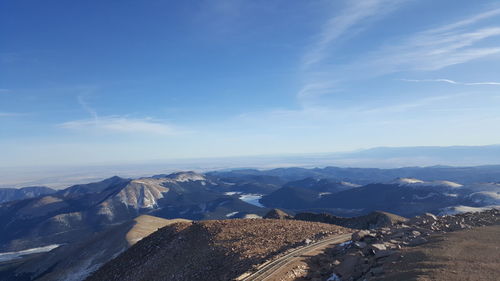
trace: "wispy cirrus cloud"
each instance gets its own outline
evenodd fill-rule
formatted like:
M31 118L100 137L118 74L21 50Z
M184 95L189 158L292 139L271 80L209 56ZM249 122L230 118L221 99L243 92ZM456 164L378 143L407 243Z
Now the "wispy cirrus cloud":
M435 71L449 66L466 63L473 60L484 58L500 54L500 42L492 42L480 46L481 43L488 39L492 39L500 36L500 25L495 25L483 27L477 27L476 24L487 19L500 16L500 8L494 10L477 14L456 22L416 33L399 42L394 42L372 53L369 57L357 62L357 68L379 69L375 73L382 74L403 71Z
M400 5L404 1L386 0L359 0L357 1L350 1L341 13L330 18L324 25L316 40L305 54L303 58L303 65L306 67L319 63L328 57L329 49L334 41L346 35L350 35L354 32L353 29L362 29L367 23L382 17L390 12Z
M457 85L475 86L476 85L485 85L500 86L500 82L494 82L490 81L482 82L461 82L449 79L401 79L401 81L410 82L420 83L423 82L439 82Z
M0 117L12 117L19 116L24 115L20 113L6 112L0 112Z
M80 95L76 98L79 104L90 116L91 118L64 122L58 125L59 127L67 129L105 132L116 133L135 133L150 134L168 136L176 135L186 132L174 126L152 118L131 118L127 116L99 116L96 110L88 104L83 95Z
M77 100L79 104L94 120L98 120L98 115L95 109L92 108L85 100L83 95L78 95L77 98Z
M345 37L350 37L359 32L368 26L368 24L380 19L395 10L407 1L387 0L360 0L356 1L347 1L345 8L328 19L315 39L303 56L301 61L302 75L305 82L299 91L297 97L302 106L308 106L311 100L326 94L332 93L339 84L332 80L332 75L328 71L324 71L324 64L327 60L330 64L333 53L332 49L337 40L341 40Z
M78 120L65 122L59 125L62 128L76 130L92 130L108 132L129 133L143 133L168 136L180 134L180 130L168 124L147 118L140 119L117 116L106 116L97 118Z
M389 44L382 45L359 55L356 59L341 63L335 63L335 42L358 32L374 21L382 18L409 1L358 1L350 2L346 8L337 15L328 20L320 32L317 40L303 57L302 64L302 78L304 82L297 94L298 103L303 106L317 106L323 104L321 96L338 92L346 83L356 80L376 77L391 73L419 71L424 72L440 70L449 66L463 64L476 60L496 56L500 57L500 41L495 39L500 38L500 23L485 20L500 18L500 8L496 8L469 16L454 22L443 23L442 25L392 39ZM448 79L437 79L433 82L443 82L460 85L497 85L497 82L459 82Z

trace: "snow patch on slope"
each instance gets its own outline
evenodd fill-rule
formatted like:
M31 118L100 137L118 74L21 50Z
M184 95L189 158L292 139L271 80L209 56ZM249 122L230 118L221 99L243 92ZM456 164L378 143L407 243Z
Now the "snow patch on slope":
M460 205L456 206L449 207L445 208L440 210L442 211L438 214L441 215L452 215L464 213L473 212L480 212L492 209L499 209L500 211L500 205L495 205L480 207L475 207Z
M232 217L240 212L237 211L235 212L233 212L226 214L226 217L230 218L231 217Z
M173 180L177 182L181 182L198 181L205 181L207 180L205 176L204 175L192 172L181 172L179 173L171 174L169 177Z
M412 178L399 178L394 181L393 182L393 183L398 184L420 184L425 182L423 181L418 179Z
M265 207L259 202L263 195L261 194L243 194L238 198L241 200L252 205L260 207Z
M48 252L60 246L60 244L52 244L54 245L49 245L42 247L33 248L15 252L8 252L0 253L0 262L2 262L17 259L27 255L38 253Z
M487 191L483 191L481 192L476 192L469 195L469 197L474 203L486 205L500 205L500 192Z
M458 188L463 187L463 185L458 183L444 180L428 181L424 181L419 179L413 178L397 178L397 179L391 182L391 183L396 184L403 186L438 186L452 188Z
M117 195L118 200L124 204L135 209L147 208L151 209L157 207L157 200L163 198L163 193L168 192L170 189L162 185L165 181L165 179L158 179L144 178L131 181L127 186L120 191Z

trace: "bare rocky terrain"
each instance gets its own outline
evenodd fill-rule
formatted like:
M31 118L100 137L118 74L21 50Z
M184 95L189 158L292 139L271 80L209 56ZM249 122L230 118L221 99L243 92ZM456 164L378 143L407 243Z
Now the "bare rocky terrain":
M495 281L499 279L500 273L500 225L480 227L446 234L440 234L431 236L428 243L413 247L409 247L402 249L402 258L395 263L387 265L385 269L386 273L379 280L397 281L400 280L413 280L420 281L429 280L452 281L460 280L481 281Z
M329 224L291 220L259 219L205 221L189 223L180 223L165 227L140 241L134 246L101 268L86 280L90 281L107 280L133 281L144 280L152 281L159 280L232 280L257 265L291 249L320 238L350 232L345 228Z
M468 213L449 216L435 216L431 214L427 214L413 218L406 222L399 223L394 226L368 230L361 230L353 233L351 242L341 244L327 250L323 253L309 259L306 267L299 270L291 268L289 272L296 273L287 275L283 280L322 280L335 281L358 280L496 280L491 277L483 279L479 277L499 272L498 266L498 255L500 215L500 210L494 209L476 213ZM481 249L487 249L484 253Z

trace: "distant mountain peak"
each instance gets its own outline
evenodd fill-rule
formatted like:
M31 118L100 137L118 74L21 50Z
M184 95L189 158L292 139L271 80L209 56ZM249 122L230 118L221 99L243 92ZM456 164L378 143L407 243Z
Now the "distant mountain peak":
M158 200L164 197L162 193L168 192L170 189L162 185L165 181L160 179L144 178L133 180L127 185L116 195L119 199L119 201L128 206L132 207L136 209L145 209L143 208L151 209L156 208Z
M192 171L188 171L186 172L181 172L173 173L167 176L166 177L171 179L177 182L199 181L203 181L207 180L205 176L201 174Z

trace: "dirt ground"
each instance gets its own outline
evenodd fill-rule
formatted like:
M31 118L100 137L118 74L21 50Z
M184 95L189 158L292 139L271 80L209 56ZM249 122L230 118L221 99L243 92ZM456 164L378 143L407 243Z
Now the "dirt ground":
M382 280L400 281L398 280L413 280L424 281L428 280L451 281L463 280L492 281L500 280L500 225L479 227L470 230L466 230L434 236L429 243L420 246L404 249L402 253L403 257L401 261L395 263L387 267L386 274Z
M238 219L234 220L218 220L176 224L163 228L142 240L116 258L105 265L86 280L154 281L158 280L232 280L257 265L285 251L304 244L305 239L315 240L317 238L351 232L350 230L342 227L329 224L291 220L261 219Z

